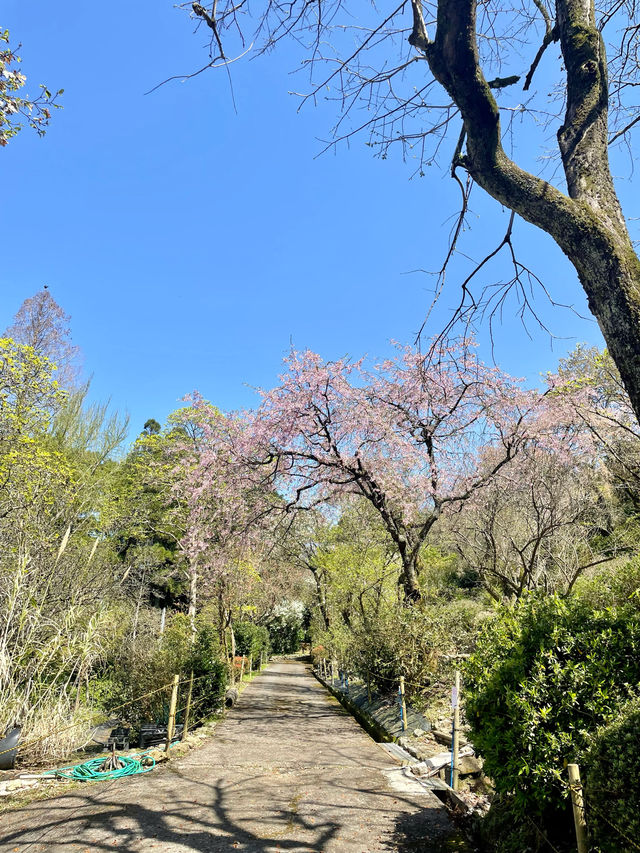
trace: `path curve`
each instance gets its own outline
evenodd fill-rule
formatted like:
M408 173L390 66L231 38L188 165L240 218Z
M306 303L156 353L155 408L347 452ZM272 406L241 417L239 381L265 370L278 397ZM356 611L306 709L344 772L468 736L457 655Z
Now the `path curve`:
M203 853L238 850L247 853L377 853L381 851L431 851L439 848L431 843L449 828L446 814L435 796L415 782L407 781L390 757L357 724L298 661L284 661L273 664L246 688L238 703L203 746L145 776L108 783L90 783L77 791L0 816L0 850L4 853L90 853L113 850L156 853Z

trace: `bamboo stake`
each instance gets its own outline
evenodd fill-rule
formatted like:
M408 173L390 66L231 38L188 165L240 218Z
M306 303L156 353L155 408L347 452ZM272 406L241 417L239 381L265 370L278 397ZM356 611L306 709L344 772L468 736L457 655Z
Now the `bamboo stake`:
M460 696L460 672L456 669L455 676L455 684L452 697L453 713L452 752L452 789L457 792L459 785L459 718Z
M187 700L182 736L182 740L184 740L188 732L189 720L191 707L192 697L194 678L194 674L192 669L190 676Z
M401 704L402 726L403 731L407 731L407 717L405 697L405 680L404 676L400 676L400 696Z
M584 810L584 802L579 767L577 764L568 764L568 771L572 803L578 853L588 853L587 836L587 828Z
M168 752L175 732L175 722L177 702L179 679L179 675L175 675L173 679L172 692L171 696L167 734L167 739L165 748L165 752Z

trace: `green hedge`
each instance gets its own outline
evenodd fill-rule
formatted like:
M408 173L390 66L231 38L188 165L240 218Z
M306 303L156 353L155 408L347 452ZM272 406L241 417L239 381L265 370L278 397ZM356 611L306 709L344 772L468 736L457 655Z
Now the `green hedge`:
M254 666L259 664L262 652L267 656L270 654L270 639L269 632L266 627L257 625L251 622L245 621L234 624L234 631L237 654L251 657Z
M607 853L617 853L629 847L626 839L631 838L638 844L640 833L640 698L629 702L622 710L619 718L600 729L586 756L582 774L585 778L585 798L592 848Z
M509 811L516 826L533 822L550 831L571 825L567 815L566 762L581 762L599 727L616 718L620 709L640 683L640 615L632 605L595 610L590 604L575 598L564 600L557 596L530 595L515 606L505 607L483 628L475 650L464 668L466 714L471 727L470 738L485 759L485 769L500 795L501 809ZM502 850L516 849L506 838L502 843Z

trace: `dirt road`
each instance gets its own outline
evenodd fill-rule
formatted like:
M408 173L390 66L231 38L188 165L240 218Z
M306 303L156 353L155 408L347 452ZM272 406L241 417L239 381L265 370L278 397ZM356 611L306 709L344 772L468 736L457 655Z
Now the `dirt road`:
M287 661L274 664L245 690L239 702L204 746L148 775L109 783L89 783L81 790L0 816L0 850L18 853L63 853L113 850L156 853L199 853L236 850L251 853L372 853L379 851L432 851L440 848L432 843L448 826L447 816L434 796L414 782L407 782L397 765L326 692L299 662Z

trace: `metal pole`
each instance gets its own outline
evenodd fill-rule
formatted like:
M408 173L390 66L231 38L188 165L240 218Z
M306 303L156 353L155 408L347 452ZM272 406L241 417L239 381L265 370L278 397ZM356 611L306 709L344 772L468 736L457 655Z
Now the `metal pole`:
M579 767L577 764L568 764L568 771L572 803L578 853L588 853L587 834L587 828L584 810L584 802Z
M456 669L455 676L455 686L452 694L453 716L452 749L452 789L457 792L459 785L459 717L460 695L460 672Z
M182 736L182 740L184 740L188 732L189 720L191 707L192 697L194 678L194 674L192 669L190 676L187 700Z
M172 740L175 732L175 721L177 702L179 679L179 675L175 675L173 679L172 691L170 703L169 715L167 733L167 739L165 748L165 752L168 752Z

